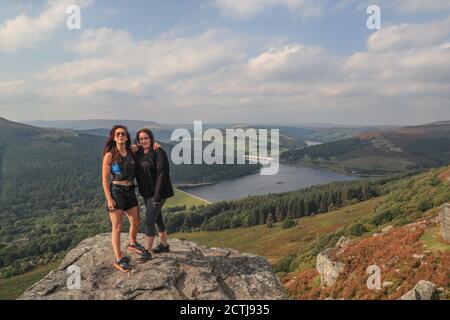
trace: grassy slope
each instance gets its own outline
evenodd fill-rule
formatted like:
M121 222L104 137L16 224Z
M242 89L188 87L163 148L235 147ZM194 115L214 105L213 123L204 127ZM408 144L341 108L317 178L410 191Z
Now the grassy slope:
M20 296L20 295L32 285L41 279L51 271L58 267L62 260L57 260L53 262L22 275L17 276L7 279L0 279L0 300L13 300Z
M449 251L450 253L450 244L445 243L441 241L440 240L439 232L439 228L437 225L426 230L425 231L421 237L420 240L423 244L424 248L431 251L435 253L439 251Z
M297 225L289 229L281 229L281 223L276 223L273 228L268 228L264 225L210 232L178 233L170 235L170 237L185 239L209 246L224 247L232 248L240 251L252 253L264 256L273 264L277 263L279 259L292 253L298 253L306 250L318 235L325 233L334 232L343 226L351 223L359 219L364 216L370 216L377 204L381 202L382 198L378 198L342 208L338 210L325 214L302 218L296 220Z
M404 228L398 227L386 237L372 237L372 233L376 232L388 225L400 226L412 222L431 218L436 215L438 208L442 203L450 201L450 191L449 187L450 167L446 167L428 171L418 175L403 179L391 185L389 194L381 198L374 199L328 213L311 217L298 219L295 227L284 231L278 223L271 229L261 226L214 232L180 233L172 236L199 242L206 245L227 247L266 256L272 264L282 263L290 255L296 255L299 263L286 276L280 275L292 298L305 299L323 299L331 295L348 299L395 299L408 291L420 280L429 280L448 290L440 294L439 299L450 299L449 268L450 246L440 241L438 228L434 223L422 230L408 231ZM347 258L349 269L340 279L335 287L325 290L318 287L318 276L314 264L316 252L312 259L309 255L320 246L321 241L319 236L328 235L337 240L343 233L346 235L354 221L367 229L361 233ZM376 292L368 291L364 287L366 276L365 266L373 264L375 258L382 266L395 256L399 257L399 262L383 270L384 280L394 282L393 286ZM420 264L412 255L425 253L424 263ZM335 243L327 241L328 246ZM428 249L432 254L426 254Z
M193 206L203 205L207 205L208 203L207 202L203 200L193 196L183 191L176 189L175 190L175 196L171 198L168 199L164 207L168 208L171 207L186 205L187 209Z

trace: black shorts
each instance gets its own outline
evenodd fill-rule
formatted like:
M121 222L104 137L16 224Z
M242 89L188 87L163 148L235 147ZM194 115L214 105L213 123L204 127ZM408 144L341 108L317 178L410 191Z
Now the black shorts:
M125 211L138 206L138 202L135 191L135 187L128 187L117 185L111 184L110 187L111 195L116 204L115 210L123 210ZM107 210L110 211L109 209L107 206Z

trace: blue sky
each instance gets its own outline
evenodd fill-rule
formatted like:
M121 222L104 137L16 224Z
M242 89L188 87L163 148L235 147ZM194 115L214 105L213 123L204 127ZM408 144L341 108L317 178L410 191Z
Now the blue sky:
M164 123L200 120L208 122L249 122L303 123L314 122L357 124L414 124L450 118L450 0L381 0L377 1L335 0L198 0L168 1L72 0L8 1L0 3L0 116L15 120L111 118L146 119ZM82 30L67 30L65 9L73 3L81 7ZM383 27L379 30L368 30L366 7L376 3L381 9Z

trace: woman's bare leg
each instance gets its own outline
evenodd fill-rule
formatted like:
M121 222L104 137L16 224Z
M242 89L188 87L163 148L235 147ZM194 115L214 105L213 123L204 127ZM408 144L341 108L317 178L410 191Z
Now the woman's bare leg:
M167 231L165 231L161 233L158 232L159 237L164 246L167 246L168 245L167 236Z
M121 210L110 211L110 216L112 227L112 245L116 260L117 259L118 260L122 258L121 242L120 239L122 226L123 216L123 211Z
M139 211L138 207L134 207L128 210L127 211L127 216L129 220L130 224L130 229L129 233L130 239L130 244L134 245L137 241L137 236L140 222Z

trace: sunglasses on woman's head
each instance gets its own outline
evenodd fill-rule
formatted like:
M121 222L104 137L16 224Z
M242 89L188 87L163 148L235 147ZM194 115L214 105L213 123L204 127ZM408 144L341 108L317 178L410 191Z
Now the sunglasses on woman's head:
M116 137L122 136L125 137L126 136L126 132L116 132L115 136L116 134Z

